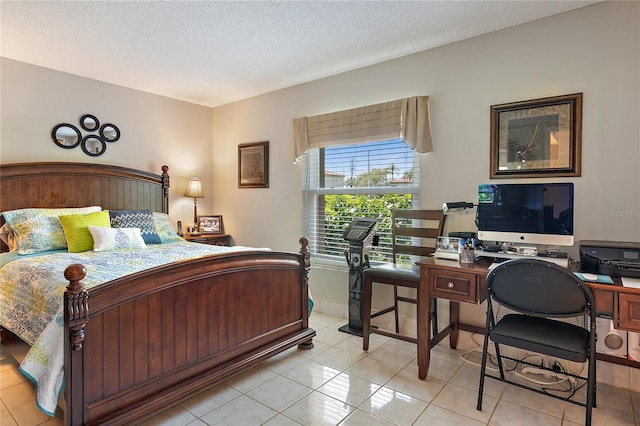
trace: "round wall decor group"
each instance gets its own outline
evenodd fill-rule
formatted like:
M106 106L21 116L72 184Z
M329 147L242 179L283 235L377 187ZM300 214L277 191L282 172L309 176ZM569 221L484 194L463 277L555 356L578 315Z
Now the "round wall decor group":
M106 151L107 143L113 143L120 139L120 130L115 124L108 123L101 125L97 117L90 114L84 114L79 121L80 127L87 132L98 132L98 134L89 134L84 137L78 127L68 123L62 123L57 125L53 128L51 133L53 141L59 146L66 149L71 149L80 145L83 152L90 156L96 157L101 155Z

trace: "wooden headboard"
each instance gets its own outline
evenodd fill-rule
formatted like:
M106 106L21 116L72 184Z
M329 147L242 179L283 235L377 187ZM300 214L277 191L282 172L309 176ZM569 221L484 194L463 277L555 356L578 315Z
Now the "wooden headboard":
M24 208L43 208L100 206L104 209L149 209L153 211L168 213L168 201L169 183L168 166L163 166L161 175L133 169L110 165L63 162L35 162L7 164L0 165L0 212ZM8 249L0 241L2 251ZM0 217L0 226L4 223L4 219Z

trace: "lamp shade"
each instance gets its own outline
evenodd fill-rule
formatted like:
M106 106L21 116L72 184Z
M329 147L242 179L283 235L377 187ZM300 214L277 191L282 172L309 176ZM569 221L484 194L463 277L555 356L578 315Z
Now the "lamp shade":
M200 179L195 177L189 180L188 186L184 194L184 196L195 198L202 198L204 197L201 183Z

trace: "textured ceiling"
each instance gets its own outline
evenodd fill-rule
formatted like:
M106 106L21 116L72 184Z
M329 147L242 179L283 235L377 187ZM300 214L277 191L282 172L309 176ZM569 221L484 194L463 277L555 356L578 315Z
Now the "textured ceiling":
M344 72L589 5L599 1L220 1L0 1L0 56L194 103L213 107Z

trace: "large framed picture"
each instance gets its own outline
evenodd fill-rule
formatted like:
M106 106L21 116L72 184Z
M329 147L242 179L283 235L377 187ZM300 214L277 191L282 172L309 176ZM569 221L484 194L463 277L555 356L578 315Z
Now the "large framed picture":
M197 216L198 222L198 232L202 234L224 234L223 220L221 215L213 215L209 216Z
M574 177L581 176L582 93L572 94L491 106L490 169L490 178L562 177Z
M269 185L269 141L241 144L238 147L238 188L267 188Z

